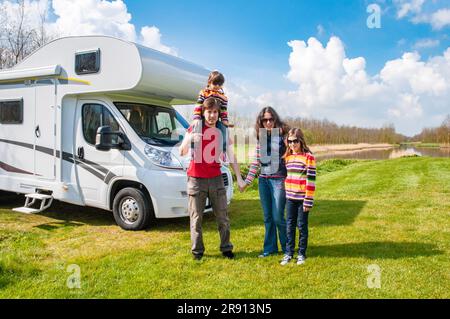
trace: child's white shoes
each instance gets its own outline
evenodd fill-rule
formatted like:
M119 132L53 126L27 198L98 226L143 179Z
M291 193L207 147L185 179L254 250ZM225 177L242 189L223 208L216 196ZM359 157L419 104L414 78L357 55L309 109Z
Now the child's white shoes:
M302 255L299 255L297 258L297 265L301 265L305 263L306 257Z
M291 261L292 257L293 256L288 255L284 255L283 259L281 260L280 265L282 265L283 266L287 264Z

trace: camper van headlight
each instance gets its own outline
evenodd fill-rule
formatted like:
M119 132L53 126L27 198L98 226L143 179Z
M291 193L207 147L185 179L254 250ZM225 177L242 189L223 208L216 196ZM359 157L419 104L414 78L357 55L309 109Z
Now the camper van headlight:
M179 160L175 157L173 155L170 151L166 151L158 148L156 148L150 145L146 145L145 150L144 148L145 153L153 164L164 167L168 168L177 169L183 169L182 165Z

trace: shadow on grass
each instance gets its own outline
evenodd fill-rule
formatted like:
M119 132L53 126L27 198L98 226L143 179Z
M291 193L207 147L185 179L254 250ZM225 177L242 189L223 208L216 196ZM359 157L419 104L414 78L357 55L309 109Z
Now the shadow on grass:
M332 245L324 245L316 246L312 245L308 247L308 257L312 258L321 257L348 258L388 259L395 259L421 257L426 257L444 254L444 251L437 249L437 246L432 244L411 242L387 242L372 242L352 243ZM283 256L282 251L277 254L273 254L265 258L258 258L260 250L241 252L238 248L234 251L236 260L246 258L262 260L280 260ZM204 255L209 259L224 259L219 250L215 246Z
M354 200L316 200L309 221L310 227L319 226L343 226L352 224L365 206L366 201ZM263 226L263 214L260 201L259 199L254 199L252 200L240 200L232 203L230 207L230 216L232 227L238 229L256 225L260 225ZM214 220L214 216L212 214L206 218L208 219Z
M85 224L97 226L101 226L116 225L115 221L111 212L96 208L84 206L80 206L54 200L50 208L43 212L36 214L38 215L48 217L60 222L52 222L36 226L38 228L49 230L54 230L54 229L66 226L81 226ZM11 210L16 207L20 207L24 205L25 199L24 195L12 193L1 193L0 202L0 209Z
M309 226L339 226L350 225L353 223L364 207L367 201L355 200L316 200L309 221Z
M358 258L381 259L395 259L412 257L442 255L444 252L437 249L436 245L426 243L406 242L397 242L385 241L383 242L373 242L351 243L332 245L327 245L311 246L308 248L310 257L343 257Z
M116 225L112 212L95 208L75 205L62 202L55 200L49 209L39 214L46 217L54 219L61 222L55 222L40 225L35 227L47 230L52 230L66 226L71 226L75 227L85 224L96 226ZM317 200L310 219L310 226L338 226L351 225L362 210L366 202L357 200ZM259 198L248 200L234 200L229 207L229 211L231 223L233 229L242 229L253 226L259 226L263 227L263 215L261 205ZM189 217L179 217L181 218L158 219L150 226L149 231L154 230L182 231L189 230ZM24 202L24 196L8 193L0 201L1 208L7 209L22 206ZM215 227L215 215L211 212L204 215L204 223L205 227Z
M62 222L52 222L35 226L33 227L44 230L51 231L63 228L72 227L76 227L85 225L83 223L75 222L66 221Z

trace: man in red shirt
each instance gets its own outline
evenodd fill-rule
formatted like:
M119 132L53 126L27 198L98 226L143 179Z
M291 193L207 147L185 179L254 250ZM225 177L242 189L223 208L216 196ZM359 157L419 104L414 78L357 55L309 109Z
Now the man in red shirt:
M219 117L220 107L220 103L214 98L209 98L204 101L202 113L203 117L202 124L202 133L193 133L190 127L180 147L180 155L185 156L189 151L190 145L193 140L194 144L194 153L187 171L188 179L188 183L187 187L189 198L188 208L190 217L190 226L192 246L192 253L195 260L200 260L203 256L205 250L202 235L202 220L207 198L209 197L218 225L221 243L220 248L223 255L228 258L234 258L233 250L233 246L230 241L230 225L227 207L227 202L226 191L222 176L220 159L222 151L222 133L216 126ZM238 186L244 186L244 182L240 174L239 168L231 146L233 142L228 138L227 154L231 165L237 177Z

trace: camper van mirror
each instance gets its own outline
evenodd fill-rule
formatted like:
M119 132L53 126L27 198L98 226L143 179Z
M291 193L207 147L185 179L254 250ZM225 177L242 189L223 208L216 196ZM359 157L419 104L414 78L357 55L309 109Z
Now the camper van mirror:
M125 134L119 131L115 132L112 131L110 126L103 126L98 128L96 136L96 141L95 146L97 150L108 151L113 148L124 150L131 150L131 143ZM113 140L120 141L117 143L113 143Z
M95 146L97 150L105 151L109 151L112 147L112 131L110 126L102 126L97 129L96 140Z

